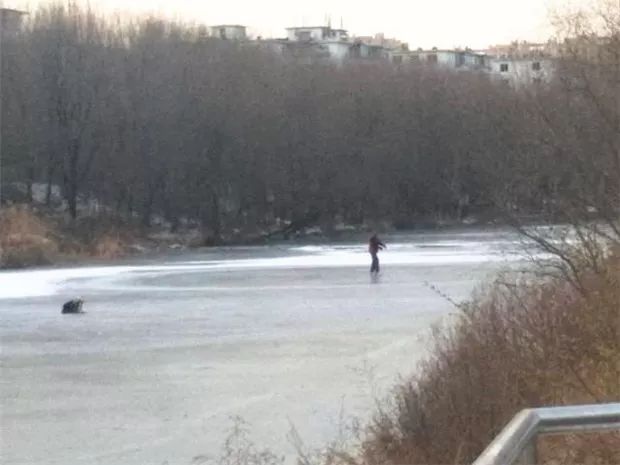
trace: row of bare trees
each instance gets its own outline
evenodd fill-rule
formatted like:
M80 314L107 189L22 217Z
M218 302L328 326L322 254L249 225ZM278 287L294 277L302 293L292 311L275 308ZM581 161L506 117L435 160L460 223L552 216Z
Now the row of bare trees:
M254 45L205 38L193 27L150 19L123 22L105 19L85 9L61 4L43 7L31 15L22 34L2 43L2 189L20 184L30 197L33 185L48 185L47 202L53 201L53 186L59 186L70 215L75 219L83 202L94 199L105 209L150 223L153 218L164 218L175 226L186 220L197 222L217 237L234 229L251 231L273 225L279 219L299 224L386 220L407 226L422 218L457 217L470 212L499 211L509 215L542 214L559 221L584 219L596 213L617 228L620 181L618 30L566 30L565 52L550 83L516 89L476 73L455 73L431 67L394 68L384 64L308 65L292 62Z

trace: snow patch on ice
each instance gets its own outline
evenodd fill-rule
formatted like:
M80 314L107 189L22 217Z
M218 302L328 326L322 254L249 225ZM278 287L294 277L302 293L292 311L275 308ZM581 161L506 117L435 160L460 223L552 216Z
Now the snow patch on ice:
M297 255L266 258L256 258L225 260L204 260L181 262L168 265L117 266L56 269L25 271L8 271L0 273L0 299L17 299L55 295L70 281L78 279L96 279L100 278L104 281L122 282L127 274L143 277L152 274L166 273L203 272L230 270L343 267L367 267L369 259L365 247L356 245L340 245L336 246L302 246L289 249ZM392 244L388 250L381 255L382 265L410 265L431 266L452 265L491 262L510 261L520 259L518 255L495 252L485 244L451 241L438 248L419 246L427 244ZM435 245L439 243L428 243Z

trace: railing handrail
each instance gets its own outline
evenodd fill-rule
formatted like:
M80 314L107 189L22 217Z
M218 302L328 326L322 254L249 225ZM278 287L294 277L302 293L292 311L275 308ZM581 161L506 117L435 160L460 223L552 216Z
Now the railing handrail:
M504 428L472 465L513 465L522 455L538 434L565 433L580 431L603 431L613 429L620 429L620 403L582 405L555 407L547 407L521 410Z

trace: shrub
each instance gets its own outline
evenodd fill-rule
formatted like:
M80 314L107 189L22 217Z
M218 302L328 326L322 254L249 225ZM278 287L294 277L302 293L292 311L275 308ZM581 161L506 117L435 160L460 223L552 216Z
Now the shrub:
M397 388L397 393L370 425L355 462L365 464L468 463L475 459L519 409L541 406L618 401L620 396L620 258L617 254L607 260L604 267L596 272L590 271L579 277L584 288L577 288L564 279L548 277L527 281L505 278L476 293L471 301L464 305L452 325L435 331L435 345L431 355L421 366L416 376ZM563 463L620 463L620 435L616 434L586 436L569 435L542 439L540 449L548 463L559 460Z
M58 252L58 247L56 242L52 237L50 225L43 220L30 208L19 206L13 206L0 211L0 267L11 268L16 268L28 266L42 265L51 263Z
M98 258L107 259L113 259L123 257L126 251L123 242L118 235L106 234L94 240L91 247L91 255Z

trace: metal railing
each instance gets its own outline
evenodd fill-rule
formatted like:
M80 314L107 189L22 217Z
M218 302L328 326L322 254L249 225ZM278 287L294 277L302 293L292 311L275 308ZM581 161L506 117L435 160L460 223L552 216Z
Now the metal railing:
M610 403L606 404L584 405L558 407L548 407L523 410L515 416L472 465L535 465L537 461L536 437L541 434L585 432L594 432L620 429L620 403Z

